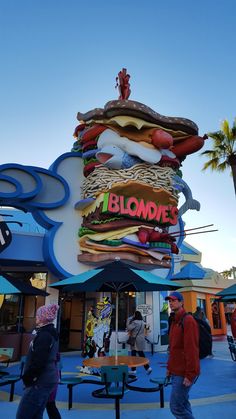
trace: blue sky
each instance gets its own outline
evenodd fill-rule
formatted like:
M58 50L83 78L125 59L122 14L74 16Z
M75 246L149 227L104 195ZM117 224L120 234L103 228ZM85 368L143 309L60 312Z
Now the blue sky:
M161 114L189 118L198 124L200 135L218 129L222 120L227 117L231 124L236 114L236 97L235 76L236 72L235 35L236 0L132 0L110 1L104 0L87 2L78 0L0 0L0 45L1 55L0 78L0 124L1 146L0 164L13 163L32 165L48 168L57 157L71 149L73 142L73 130L77 124L76 115L78 111L85 112L95 107L103 107L106 102L118 97L115 82L116 74L125 66L131 76L131 99L144 103ZM235 215L236 204L232 179L227 171L224 175L201 171L205 159L197 154L187 157L183 165L183 174L192 190L194 197L201 202L201 212L189 211L184 217L187 229L213 223L219 232L189 236L188 242L203 253L202 262L204 266L221 271L236 265L236 238ZM212 144L208 139L205 148Z

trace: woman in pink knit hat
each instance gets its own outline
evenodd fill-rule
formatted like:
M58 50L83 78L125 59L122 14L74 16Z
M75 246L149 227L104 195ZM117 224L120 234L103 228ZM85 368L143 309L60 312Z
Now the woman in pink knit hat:
M33 341L31 342L25 365L24 372L22 379L25 386L25 390L17 410L16 419L41 419L50 395L58 382L57 360L57 356L59 349L59 341L57 331L53 323L57 316L59 306L56 304L48 304L37 309L36 316L36 333Z

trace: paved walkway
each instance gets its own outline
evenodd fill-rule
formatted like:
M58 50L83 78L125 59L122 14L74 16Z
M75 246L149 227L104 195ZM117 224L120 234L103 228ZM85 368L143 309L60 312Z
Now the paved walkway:
M233 362L230 356L226 339L219 338L214 341L213 347L214 357L205 359L201 361L201 375L191 391L191 402L195 419L213 419L234 418L236 410L236 362ZM115 418L115 414L113 401L109 401L99 400L91 397L91 392L95 387L91 385L81 385L74 388L73 401L73 407L69 412L67 409L67 398L68 394L66 386L59 386L57 404L59 408L63 419L77 419L80 417L84 419L106 419ZM165 408L160 409L159 404L159 393L143 393L129 391L125 396L121 403L121 419L171 419L173 417L169 410L169 405L170 385L165 390ZM9 396L7 387L1 387L0 395L0 411L4 417L11 419L15 418L16 409L22 392L22 386L19 382L16 387L14 402L11 403L7 401ZM158 353L153 356L150 354L146 354L149 358L153 369L152 376L159 376L165 374L166 353ZM71 353L64 357L64 370L69 373L75 370L77 364L81 364L81 360L76 353ZM138 371L138 381L140 385L144 384L149 386L149 380L150 376L146 376L144 369L140 368ZM48 418L45 412L44 419Z

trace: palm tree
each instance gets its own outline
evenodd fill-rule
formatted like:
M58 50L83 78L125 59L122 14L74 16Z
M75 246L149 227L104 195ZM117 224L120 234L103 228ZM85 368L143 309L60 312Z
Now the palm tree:
M225 278L223 279L236 279L236 267L232 266L232 268L228 270L225 270L219 273Z
M225 270L219 273L223 276L224 279L228 279L231 275L231 270Z
M214 171L224 172L228 168L230 168L233 178L235 193L236 196L236 119L235 117L232 128L230 128L228 120L224 120L221 125L221 129L218 131L206 134L213 139L213 147L211 150L207 150L201 153L201 155L206 155L211 159L205 163L202 170L210 168Z

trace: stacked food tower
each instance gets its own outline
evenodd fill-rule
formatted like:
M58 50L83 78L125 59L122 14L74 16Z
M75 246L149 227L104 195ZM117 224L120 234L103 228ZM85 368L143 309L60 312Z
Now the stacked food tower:
M118 259L135 266L150 269L170 267L172 255L179 252L175 237L184 233L178 229L172 234L173 226L179 225L178 203L179 193L183 192L187 200L188 196L186 191L187 185L181 178L180 166L186 156L197 151L203 146L205 137L198 137L198 126L188 119L164 116L156 112L144 104L128 99L130 94L129 76L124 68L117 77L117 85L120 91L120 98L109 102L102 108L97 108L85 113L78 113L77 117L80 123L76 128L74 134L76 139L72 151L79 153L84 162L83 177L81 181L81 200L76 204L76 208L82 214L82 223L79 233L79 250L78 261L90 265L99 265ZM199 203L192 198L188 208L199 209Z

